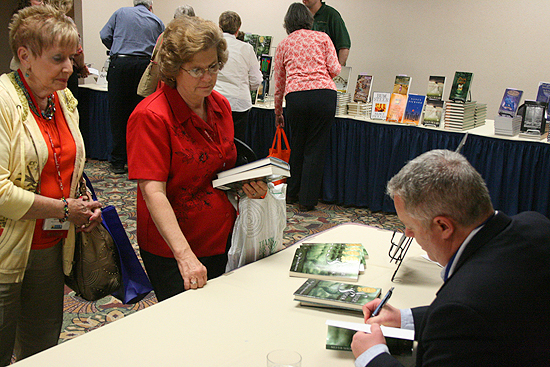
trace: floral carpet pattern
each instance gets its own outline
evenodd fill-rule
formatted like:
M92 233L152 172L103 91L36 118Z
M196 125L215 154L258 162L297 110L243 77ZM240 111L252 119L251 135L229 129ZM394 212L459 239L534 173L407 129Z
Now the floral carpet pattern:
M287 226L284 232L284 245L289 246L306 237L340 224L353 222L391 230L401 230L403 226L395 214L379 213L374 213L366 208L343 207L330 204L319 203L314 211L306 212L299 212L297 205L287 205ZM132 305L124 305L116 298L109 296L95 302L86 301L76 296L71 289L65 286L64 319L60 343L71 339L157 303L156 297L152 293L136 304ZM91 160L86 163L86 172L93 185L99 200L105 205L114 205L127 232L131 242L139 256L136 238L136 182L127 180L127 175L115 175L110 171L108 162Z

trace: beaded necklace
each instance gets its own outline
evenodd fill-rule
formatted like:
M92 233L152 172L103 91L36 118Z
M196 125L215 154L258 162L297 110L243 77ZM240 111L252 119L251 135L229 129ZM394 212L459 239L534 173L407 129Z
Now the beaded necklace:
M32 95L30 94L28 86L21 73L21 69L18 69L17 72L14 72L15 79L17 83L22 90L33 113L38 116L42 116L46 120L51 120L54 115L56 110L53 93L48 96L47 101L47 106L44 112L40 111L36 102Z

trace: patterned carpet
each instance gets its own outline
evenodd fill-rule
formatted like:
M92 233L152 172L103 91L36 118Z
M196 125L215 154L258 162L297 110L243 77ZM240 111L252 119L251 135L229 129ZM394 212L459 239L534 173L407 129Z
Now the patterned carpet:
M298 211L297 205L287 205L287 227L284 233L284 243L286 247L305 237L325 230L342 223L354 222L391 230L401 229L402 225L395 214L374 213L366 208L343 207L335 205L319 203L315 211L302 213ZM110 295L96 302L89 302L76 297L73 291L65 286L64 320L60 341L61 343L133 313L156 303L156 298L152 292L140 302L134 305L125 305ZM114 175L109 171L107 161L89 161L86 166L86 172L92 183L99 199L105 205L113 205L117 208L120 218L126 229L134 247L137 252L136 233L136 209L135 205L136 183L128 180L126 175Z

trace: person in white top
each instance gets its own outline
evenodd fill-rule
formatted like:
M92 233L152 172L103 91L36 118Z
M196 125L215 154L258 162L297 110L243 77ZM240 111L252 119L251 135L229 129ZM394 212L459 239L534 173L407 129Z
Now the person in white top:
M229 54L229 58L227 62L219 72L217 81L214 89L227 98L231 106L235 130L234 134L235 138L245 142L245 134L249 111L252 106L251 96L250 91L257 89L262 81L262 76L259 62L251 45L236 38L241 26L241 21L240 17L236 12L230 11L224 11L219 18L219 25L223 32L223 36L227 43Z

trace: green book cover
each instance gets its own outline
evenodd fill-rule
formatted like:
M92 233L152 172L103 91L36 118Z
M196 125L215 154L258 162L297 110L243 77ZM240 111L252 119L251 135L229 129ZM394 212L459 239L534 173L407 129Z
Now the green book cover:
M327 326L326 349L335 350L351 351L351 345L355 332L357 331L348 329L331 326ZM412 356L413 350L413 341L409 340L394 338L386 338L386 343L392 355L404 357Z
M332 307L361 310L363 305L371 301L380 296L381 288L370 287L324 280L314 279L308 279L294 294L295 300L301 301L305 303L318 304L321 306L332 306Z
M454 78L449 97L449 100L454 101L466 102L468 98L468 94L470 90L473 77L473 73L469 72L462 72L456 71Z
M362 252L357 246L347 246L347 244L302 244L296 251L290 269L290 276L303 277L330 280L350 280L357 281L361 264Z

